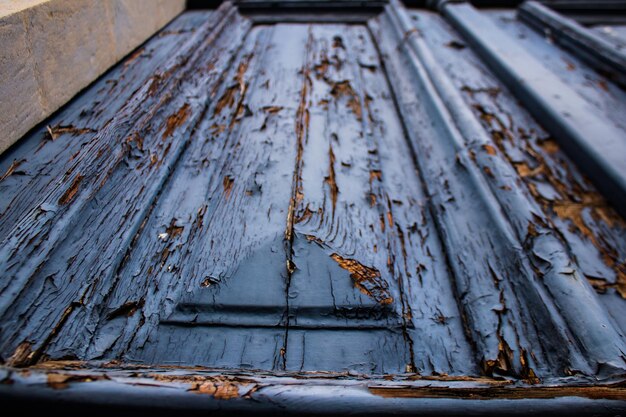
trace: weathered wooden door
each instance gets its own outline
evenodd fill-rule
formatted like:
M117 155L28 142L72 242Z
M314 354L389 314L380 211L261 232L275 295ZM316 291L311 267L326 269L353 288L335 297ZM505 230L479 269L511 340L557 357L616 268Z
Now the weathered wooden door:
M226 2L216 10L186 12L0 158L0 272L0 352L8 367L27 366L66 360L97 364L201 367L253 372L256 376L331 372L334 378L355 376L466 381L479 384L585 383L598 378L617 378L625 372L626 233L623 217L626 198L626 96L619 73L621 55L614 50L601 66L605 45L581 28L587 38L558 31L557 44L573 37L591 51L579 59L516 20L514 10L480 10L467 3L436 2L436 9L410 8L395 0L370 2L357 10L352 2ZM560 20L532 3L522 10L545 23Z

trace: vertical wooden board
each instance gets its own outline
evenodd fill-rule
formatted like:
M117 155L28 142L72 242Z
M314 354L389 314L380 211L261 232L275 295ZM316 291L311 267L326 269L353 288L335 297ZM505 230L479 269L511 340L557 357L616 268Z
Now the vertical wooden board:
M246 57L251 57L244 81L229 85L217 98L217 107L209 111L198 132L197 142L202 143L213 132L218 134L210 145L203 147L192 142L185 161L201 161L198 166L183 166L177 171L145 228L153 232L141 236L108 307L114 309L141 300L128 290L137 285L145 287L145 275L152 276L147 282L158 282L158 290L145 288L145 304L138 315L146 319L122 319L122 336L110 354L125 355L129 360L194 362L206 365L230 367L248 366L269 369L281 366L280 353L284 343L285 323L281 323L285 314L287 256L283 242L296 151L294 124L302 81L301 72L307 29L290 25L256 26L246 41ZM174 265L174 274L162 267L150 269L152 261L146 261L145 253L162 253L164 248L157 235L175 218L176 228L182 227L181 241L168 249L166 265ZM194 199L186 207L187 213L171 212L187 193L193 193ZM174 354L164 348L176 339L185 347ZM231 119L220 119L221 110L220 102L227 106ZM106 338L111 331L104 329L119 326L102 323L102 334ZM201 355L196 355L198 343L208 347ZM193 221L200 212L203 220L195 227ZM198 181L188 181L197 175Z
M293 268L289 290L289 336L287 344L287 369L310 369L321 366L314 360L321 357L314 352L327 349L329 340L333 340L333 350L322 362L325 370L351 369L363 372L404 372L410 364L409 350L403 334L401 295L397 284L391 275L385 234L388 218L383 210L372 202L372 176L377 173L371 145L366 138L366 124L363 118L365 102L359 77L356 51L347 47L345 38L353 30L353 26L335 25L312 25L309 61L305 75L309 86L303 101L306 126L301 138L302 144L301 159L296 178L293 246ZM308 331L297 330L303 320L315 321L306 314L317 315L318 323L326 323L327 327ZM379 327L368 330L362 326ZM346 311L352 311L346 319Z
M219 171L232 152L234 137L226 126L235 125L238 111L244 97L241 86L249 81L249 66L258 30L247 37L247 47L239 52L220 80L219 86L211 94L211 103L205 115L212 115L202 119L179 165L166 185L160 198L141 231L135 239L132 249L118 274L119 280L106 300L106 310L98 312L100 323L90 348L89 356L120 355L135 336L135 327L157 323L164 303L173 304L175 300L166 296L184 286L191 287L192 283L181 279L181 269L185 267L184 257L206 227L210 201L207 196L214 192L213 206L220 200L223 186ZM129 307L134 306L132 314L125 314Z
M253 55L252 50L263 40L259 38L259 31L255 30L246 37L246 47L242 48L243 41L234 46L241 49L229 67L225 68L218 87L211 94L211 103L198 126L188 148L182 157L182 162L173 173L162 194L134 243L125 263L118 272L119 280L106 300L106 310L98 312L100 323L90 348L89 356L111 355L120 356L134 338L138 327L156 326L162 312L175 303L175 294L182 289L197 284L181 278L183 269L188 267L185 258L206 230L213 209L223 197L223 178L220 171L231 156L236 143L236 136L227 126L238 126L237 117L245 96L245 88L254 69L250 68ZM133 314L124 314L129 305L134 307Z
M415 371L422 373L469 374L478 373L472 350L466 337L445 254L432 217L428 208L428 204L387 79L368 29L359 27L353 30L348 41L352 48L358 50L358 64L367 105L364 111L364 117L368 124L368 132L376 148L380 166L381 175L373 180L380 182L382 203L391 214L393 225L388 230L394 265L394 276L403 288L407 334L411 341Z
M460 38L440 17L427 13L419 12L415 25L421 31L457 88L463 91L465 100L493 139L493 150L498 149L519 174L519 183L525 186L570 250L585 276L598 292L600 300L612 311L615 307L608 307L606 294L616 294L626 297L626 223L564 153L558 144L520 105L508 90L487 68L470 48L463 47ZM623 327L623 318L614 315Z
M222 32L207 24L186 47L189 56L182 61L176 56L163 68L169 78L160 77L137 90L116 119L100 132L84 158L76 162L65 177L46 192L41 210L28 213L14 228L14 233L2 250L2 260L7 266L6 273L14 279L3 282L4 317L25 317L25 324L20 328L11 327L10 321L3 320L3 353L8 355L19 345L29 344L32 352L28 360L35 360L42 354L42 350L68 323L82 330L83 316L91 314L90 298L99 300L109 292L115 280L115 272L126 250L186 145L192 130L205 109L212 86L219 80L219 74L228 66L233 52L249 25L240 18ZM220 48L210 49L215 42L231 49L229 53L221 54ZM81 339L70 332L68 339L80 344ZM147 107L140 110L135 109L141 102ZM216 72L209 70L211 64L218 68Z
M621 156L626 150L622 131L604 114L600 113L581 96L530 54L514 40L469 4L445 7L445 17L466 36L488 64L517 95L531 113L546 126L569 154L590 177L595 184L622 214L626 197L626 167ZM564 324L561 338L565 341L574 339L577 343L570 351L570 356L582 363L588 362L584 372L605 375L621 373L625 370L624 354L626 347L624 337L618 330L563 244L551 229L543 226L550 222L542 218L539 222L529 222L528 226L517 230L518 241L526 246L533 267L541 278L550 302L558 309L558 313L551 312L551 319L557 324L562 319ZM526 208L533 206L533 214L541 218L541 210L531 197L517 198L517 204L512 206L507 203L502 192L491 190L509 219L531 216ZM496 151L496 158L487 157L487 151L476 155L476 163L485 169L484 161L500 158L500 167L491 171L494 175L484 177L493 186L494 179L502 176L501 169L509 170L507 177L515 177L513 170ZM469 111L460 103L464 100L448 79L445 89L447 97L457 103L449 108L458 118L460 108ZM527 190L512 183L509 195L520 196ZM484 130L462 122L465 130L472 130L476 136L484 136ZM525 295L527 305L536 306L531 293ZM430 75L444 73L440 67L433 71L431 66ZM482 143L488 144L489 140L482 137ZM519 222L510 221L514 228ZM528 311L537 311L529 306ZM555 347L563 346L561 341Z
M153 210L133 242L131 251L117 273L118 281L106 298L106 309L94 312L98 327L89 347L88 356L93 357L115 357L122 355L135 336L137 326L144 327L149 320L149 325L156 326L163 311L170 311L177 301L176 294L186 287L192 288L193 284L183 278L182 269L186 267L186 258L206 232L210 217L223 195L223 169L237 145L238 113L246 98L245 94L254 68L249 68L251 64L258 66L258 59L253 59L254 47L262 48L267 39L256 30L252 30L238 47L239 51L220 78L219 83L210 94L211 103L195 131L189 147L181 157L183 161L172 174ZM207 286L214 283L207 272L201 282ZM237 127L234 134L232 127Z
M386 15L370 23L371 27L386 59L385 63L418 161L419 168L429 195L430 206L441 237L445 245L465 323L476 348L477 359L486 374L514 375L525 378L539 374L547 376L566 372L572 358L579 358L567 348L567 333L551 309L550 301L541 287L534 280L534 271L517 248L516 239L482 177L463 148L463 139L450 127L454 125L419 60L404 42L402 33L393 34L395 23L392 15Z

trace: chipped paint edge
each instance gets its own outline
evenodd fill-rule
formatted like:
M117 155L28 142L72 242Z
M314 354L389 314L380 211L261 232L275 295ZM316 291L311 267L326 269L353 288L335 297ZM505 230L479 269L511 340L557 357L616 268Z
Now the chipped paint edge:
M376 414L408 415L417 412L424 414L450 415L471 410L489 413L515 412L522 405L530 413L539 415L548 411L557 415L570 415L575 405L578 414L593 412L597 415L615 415L626 411L626 380L599 383L589 380L583 383L569 379L553 380L549 385L539 387L504 379L477 378L444 376L422 377L410 374L380 377L342 373L277 373L234 370L222 371L196 367L186 368L168 367L164 368L126 365L122 367L114 363L88 363L67 361L45 363L35 367L24 369L0 367L0 396L6 403L17 404L31 408L65 410L66 405L102 412L108 408L160 411L182 410L196 412L244 413L267 414L278 412L289 415L345 413L358 410Z

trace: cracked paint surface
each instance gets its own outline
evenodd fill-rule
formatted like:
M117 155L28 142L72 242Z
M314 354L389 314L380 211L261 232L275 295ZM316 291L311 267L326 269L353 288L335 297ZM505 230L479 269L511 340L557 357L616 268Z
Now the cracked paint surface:
M265 372L349 372L366 375L412 375L416 378L484 378L488 386L504 379L531 385L559 378L609 377L624 374L624 355L610 355L625 345L622 334L605 342L615 350L593 354L602 340L584 336L586 326L624 329L625 244L623 219L590 184L552 138L528 114L441 17L429 12L414 12L413 28L403 27L389 10L363 24L253 23L225 5L217 11L186 13L98 82L0 159L1 220L0 353L6 366L37 366L60 359L168 366L194 366ZM187 391L223 400L255 395L264 386L254 381L186 376ZM373 386L368 391L376 396L438 398L449 391ZM75 383L103 381L107 376L53 372L46 375L49 387L60 390ZM567 395L572 392L461 391L456 396L498 397ZM597 303L617 324L593 314L577 328L572 323L584 303ZM610 399L623 394L623 386L588 391L588 395ZM440 81L426 65L428 52L441 62ZM448 79L454 91L444 105L432 98L443 92ZM146 375L157 382L180 383L176 376Z

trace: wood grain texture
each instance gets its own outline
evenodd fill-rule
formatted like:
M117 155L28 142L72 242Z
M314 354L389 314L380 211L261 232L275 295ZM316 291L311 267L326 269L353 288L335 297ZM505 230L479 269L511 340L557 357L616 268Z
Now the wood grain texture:
M435 220L444 236L454 273L458 292L477 351L485 373L502 373L532 379L538 374L568 372L572 369L623 369L623 338L568 256L567 250L541 218L535 219L536 204L512 181L511 167L502 163L459 94L445 75L419 31L415 29L408 15L395 1L384 16L371 22L381 46L404 119L413 143L424 180L432 198ZM537 225L543 229L528 239L527 228ZM426 99L417 102L416 95ZM429 117L432 122L420 118Z
M580 171L441 17L428 11L409 13L395 2L365 24L292 22L254 23L227 2L218 11L185 13L0 159L0 268L0 352L5 363L18 366L63 359L259 370L295 373L327 371L376 375L405 374L503 377L532 383L559 378L610 377L624 372L624 221L583 176Z
M552 137L535 122L497 78L490 74L487 68L469 47L464 46L457 34L438 16L424 12L415 14L417 27L458 91L462 92L465 106L470 108L488 135L485 141L473 151L473 157L486 172L496 191L507 206L506 210L510 218L516 216L524 218L522 206L532 207L526 215L529 223L520 222L519 233L526 247L535 246L534 254L544 252L543 258L548 259L545 249L549 247L539 241L552 234L552 248L563 245L575 262L564 256L560 262L565 270L569 269L586 278L598 293L596 299L604 305L619 327L624 326L622 300L623 263L624 227L623 220L603 197L577 169ZM508 186L501 180L506 177L512 177L525 186L519 188ZM522 205L514 203L513 193L521 195L529 204ZM544 277L550 292L559 291ZM503 174L502 167L507 165L513 168ZM500 169L494 165L493 159L499 159ZM589 315L589 309L585 306L582 315ZM614 100L614 95L606 94L606 99Z

